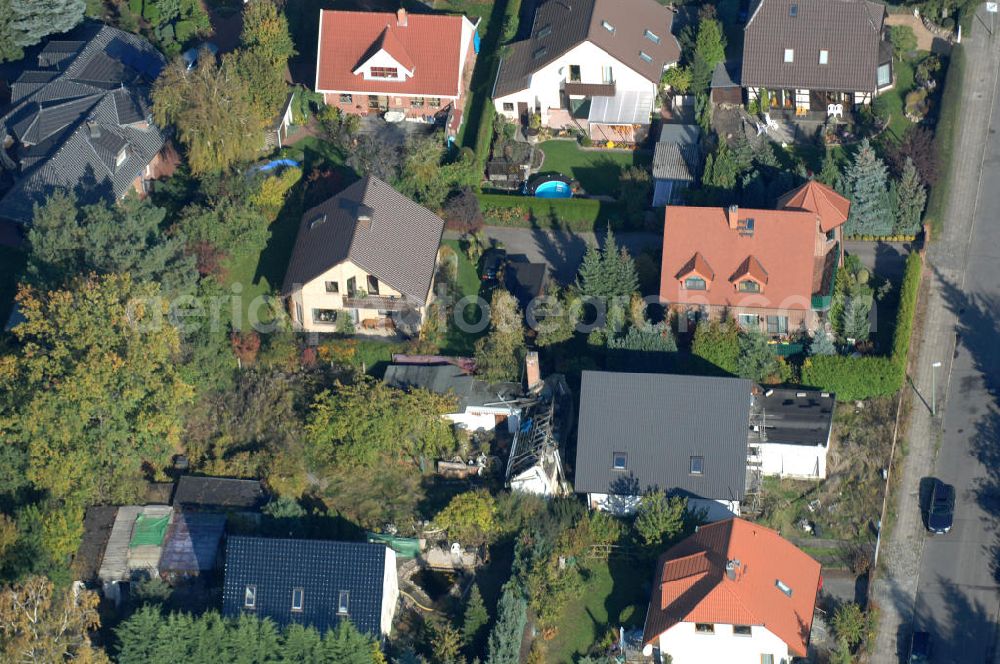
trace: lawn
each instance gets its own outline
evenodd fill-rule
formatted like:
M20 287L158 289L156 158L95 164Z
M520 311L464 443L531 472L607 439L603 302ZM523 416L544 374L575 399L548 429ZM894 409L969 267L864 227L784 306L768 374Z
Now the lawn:
M574 140L548 140L538 145L545 155L545 159L541 169L542 173L560 173L577 180L587 193L593 195L617 195L619 187L619 176L624 167L635 165L647 167L651 164L651 155L647 152L592 150L582 150Z
M353 182L357 175L344 166L344 157L335 146L320 139L309 137L297 143L294 147L283 150L282 154L303 163L304 178L289 192L284 206L270 226L271 235L267 245L259 255L247 255L234 257L228 264L228 278L227 289L238 283L242 288L240 294L243 299L243 324L247 325L249 318L248 313L256 298L277 293L281 286L297 233L303 210L306 181L309 173L317 169L332 169L340 178L340 184L346 186ZM258 311L262 314L264 309L259 307Z
M5 325L13 305L13 300L16 294L18 282L24 268L26 258L24 252L7 246L0 246L0 328Z
M458 257L458 275L457 284L459 300L468 296L475 296L480 294L481 284L477 265L470 261L457 240L444 240L443 244L453 249ZM482 335L466 333L459 329L453 324L449 324L447 334L440 350L441 354L452 355L471 355L474 350L475 341ZM473 313L471 305L467 320L474 323L479 314L478 309Z
M891 136L899 140L912 123L905 117L905 95L914 88L914 67L916 60L907 59L894 61L893 66L896 79L894 87L878 96L875 103L889 115L890 119L888 130Z
M614 559L610 561L592 561L585 573L585 584L579 600L571 601L564 611L553 639L547 643L545 661L558 664L572 664L578 657L587 653L591 646L610 630L623 626L627 628L643 627L653 574L652 567L625 559Z

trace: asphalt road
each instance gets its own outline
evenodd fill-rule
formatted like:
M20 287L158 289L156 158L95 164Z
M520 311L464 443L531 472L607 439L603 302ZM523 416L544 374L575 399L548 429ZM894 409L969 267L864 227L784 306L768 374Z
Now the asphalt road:
M944 260L938 273L946 306L957 319L954 351L949 358L950 348L938 349L946 371L950 362L950 374L940 376L948 393L939 410L939 448L933 474L956 487L957 501L954 527L950 533L925 539L913 616L913 628L931 632L935 663L990 664L997 661L997 622L1000 606L998 567L1000 560L1000 358L1000 131L1000 96L994 71L975 94L992 95L987 143L983 154L956 155L959 159L982 160L972 227L968 233L964 265L953 271ZM993 49L1000 43L993 39Z

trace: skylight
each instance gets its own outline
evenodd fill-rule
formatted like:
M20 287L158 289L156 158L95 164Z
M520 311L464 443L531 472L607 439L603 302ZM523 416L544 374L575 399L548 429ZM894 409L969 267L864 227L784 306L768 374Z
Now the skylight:
M797 16L798 8L797 4L792 4L789 9L789 16L793 18Z
M819 64L824 65L828 64L828 60L829 52L825 49L821 49L819 52Z
M776 579L775 584L777 588L783 592L786 596L791 597L792 595L792 590L789 586L779 579Z
M786 48L784 51L784 63L792 63L794 60L794 49Z
M640 51L639 55L642 60L648 63L652 63L653 59L650 55L642 51Z
M611 33L615 33L615 27L606 20L602 20L602 27L606 30Z
M547 54L547 47L543 46L534 51L533 56L534 59L539 59L543 57Z
M613 456L613 470L625 470L627 466L627 454L623 452L615 452Z
M644 33L645 38L649 40L655 44L660 44L661 39L658 35L647 29L646 29Z
M538 30L535 38L543 38L548 36L552 33L552 29L551 24L547 24Z
M690 459L690 474L695 475L704 475L704 457L700 456L691 456Z

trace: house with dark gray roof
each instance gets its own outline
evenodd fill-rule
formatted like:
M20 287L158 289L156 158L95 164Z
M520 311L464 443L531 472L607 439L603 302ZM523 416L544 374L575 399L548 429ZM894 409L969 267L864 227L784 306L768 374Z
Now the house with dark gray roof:
M748 487L748 457L753 383L748 380L736 378L634 373L583 371L577 432L577 447L574 486L577 493L586 494L589 506L618 513L629 513L637 507L642 495L651 490L662 490L688 498L689 507L705 510L710 521L739 515Z
M818 119L849 114L859 105L869 104L878 93L892 87L893 83L891 44L887 41L885 26L886 10L884 5L870 0L760 0L745 27L741 82L751 100L767 98L768 112Z
M399 595L395 552L384 544L293 539L282 539L233 536L227 537L223 595L223 614L229 618L247 614L270 619L281 626L296 624L311 626L322 632L334 628L343 620L349 620L359 631L377 638L389 634Z
M0 166L12 176L15 185L0 199L0 217L21 223L31 222L34 205L44 202L54 190L62 188L73 190L81 204L120 199L132 190L144 195L148 181L172 172L177 154L165 146L164 134L151 122L149 88L166 63L163 57L149 42L135 35L101 24L86 24L69 33L65 40L50 40L38 55L37 68L24 71L11 86L11 107L0 119Z
M653 169L654 186L653 207L659 207L680 202L680 193L695 182L701 159L700 150L700 130L697 125L681 124L662 124L661 133L654 152Z
M760 462L762 475L806 479L825 479L827 475L827 456L831 440L833 417L836 401L835 394L814 390L803 390L779 388L755 390L753 406L758 440L750 447L750 456Z
M445 414L445 418L457 425L471 431L493 431L501 423L510 434L517 431L522 410L519 399L523 391L518 383L503 383L491 384L475 377L453 364L428 365L424 364L393 364L387 367L383 380L387 385L403 390L422 389L442 395L448 395L455 399L455 411Z
M304 213L284 281L283 294L287 300L293 323L298 329L311 332L335 332L339 316L349 316L358 332L398 329L411 333L421 326L430 299L444 223L440 217L394 190L391 186L377 178L369 176L346 188L342 192Z
M643 139L654 110L657 88L664 70L678 63L681 48L672 33L673 12L655 0L547 0L538 4L529 34L511 45L501 62L492 95L497 111L513 121L527 122L530 115L538 114L543 125L555 128L570 126L586 129L593 140L635 143Z

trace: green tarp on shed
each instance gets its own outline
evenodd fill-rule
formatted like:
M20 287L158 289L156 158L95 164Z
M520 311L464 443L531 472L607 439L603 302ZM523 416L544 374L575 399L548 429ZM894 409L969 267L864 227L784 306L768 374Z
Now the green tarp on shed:
M131 548L135 548L141 546L160 546L164 540L165 534L170 522L170 516L152 517L140 513L136 520L129 546Z
M416 558L420 551L419 540L414 538L408 538L379 533L367 532L367 539L369 543L383 543L389 546L399 557L406 558Z

